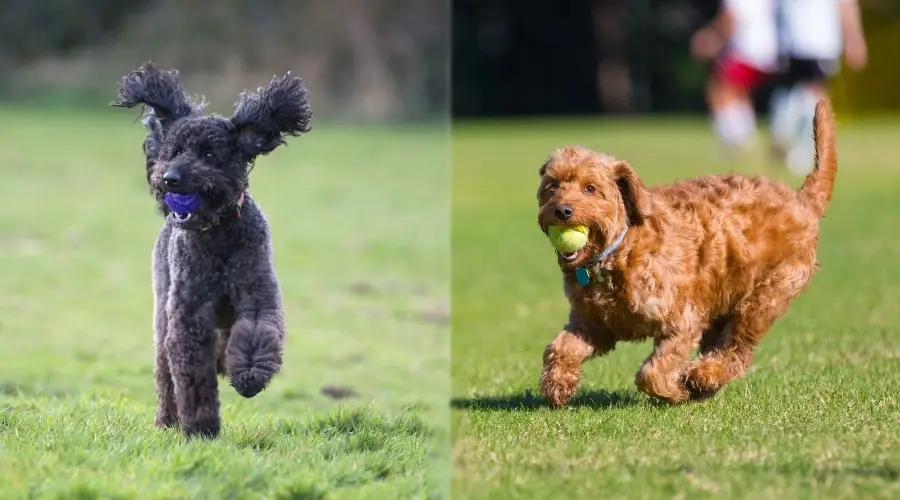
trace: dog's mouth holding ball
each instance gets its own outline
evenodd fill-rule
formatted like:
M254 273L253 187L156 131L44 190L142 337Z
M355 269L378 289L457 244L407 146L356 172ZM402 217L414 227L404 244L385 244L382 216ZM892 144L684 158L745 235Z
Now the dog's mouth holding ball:
M567 263L571 263L576 261L580 257L582 253L582 249L579 249L572 252L563 252L559 250L555 250L560 259Z
M165 195L165 201L168 207L171 211L172 217L175 222L179 224L184 224L190 221L194 218L194 213L202 206L202 198L197 192L187 193L181 193L167 192Z
M588 241L589 229L585 226L554 225L547 228L546 233L559 258L563 263L570 264L576 262L583 254Z

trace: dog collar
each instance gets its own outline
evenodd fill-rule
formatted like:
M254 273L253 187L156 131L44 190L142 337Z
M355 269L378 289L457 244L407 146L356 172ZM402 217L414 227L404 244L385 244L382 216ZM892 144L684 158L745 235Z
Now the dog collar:
M591 258L582 266L575 269L575 274L576 280L582 287L591 284L592 274L597 276L599 283L605 281L601 273L591 273L589 268L601 262L615 251L622 243L630 226L626 225L623 230L612 243L605 248L601 253Z
M245 191L242 191L236 202L236 214L239 218L240 217L240 213L245 197Z
M235 203L235 209L234 216L239 219L241 215L241 209L244 202L245 198L246 191L242 191ZM205 226L199 229L201 231L206 231L220 224L222 220L216 219L216 222L207 222ZM223 214L227 215L228 211Z

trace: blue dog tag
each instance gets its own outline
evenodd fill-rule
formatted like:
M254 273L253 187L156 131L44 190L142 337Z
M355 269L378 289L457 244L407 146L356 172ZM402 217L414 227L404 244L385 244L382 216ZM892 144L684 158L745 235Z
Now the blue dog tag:
M587 286L590 282L591 278L590 273L586 268L582 267L575 268L575 276L578 283L582 286Z

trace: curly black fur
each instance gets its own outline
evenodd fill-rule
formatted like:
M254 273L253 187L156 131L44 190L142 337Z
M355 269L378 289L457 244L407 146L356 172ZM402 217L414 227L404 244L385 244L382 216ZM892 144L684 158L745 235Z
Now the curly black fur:
M143 123L149 131L143 144L147 181L166 220L153 252L152 274L155 299L154 314L158 408L156 423L159 427L180 425L188 436L217 437L220 427L217 373L228 376L237 393L249 398L261 392L281 367L284 336L284 323L279 286L274 269L271 242L267 221L258 204L247 193L249 173L256 157L270 152L285 142L285 137L308 132L312 115L302 80L287 75L273 79L267 87L242 94L231 118L202 114L203 105L192 102L182 90L176 70L162 72L150 61L121 78L117 107L148 106ZM171 213L164 200L167 192L200 194L203 207L189 215Z
M270 152L285 142L285 136L297 136L310 130L311 111L305 91L299 79L291 78L289 73L280 78L274 78L266 88L261 87L255 92L244 92L235 106L232 121L239 131L241 148L244 154L253 157Z
M119 95L119 101L112 103L113 106L130 108L140 104L151 108L155 116L164 127L169 127L177 120L194 115L199 115L202 111L203 105L193 103L182 89L179 79L178 70L161 71L151 62L147 62L123 77L120 82Z

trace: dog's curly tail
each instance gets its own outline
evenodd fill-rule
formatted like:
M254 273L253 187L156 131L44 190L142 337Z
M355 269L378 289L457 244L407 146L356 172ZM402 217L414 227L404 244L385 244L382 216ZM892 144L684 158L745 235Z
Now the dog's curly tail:
M834 127L834 119L832 107L829 99L823 98L817 103L813 123L814 128L813 139L815 143L815 166L813 172L807 176L799 191L800 195L804 198L820 217L824 216L829 202L832 196L835 178L837 171L836 142Z

